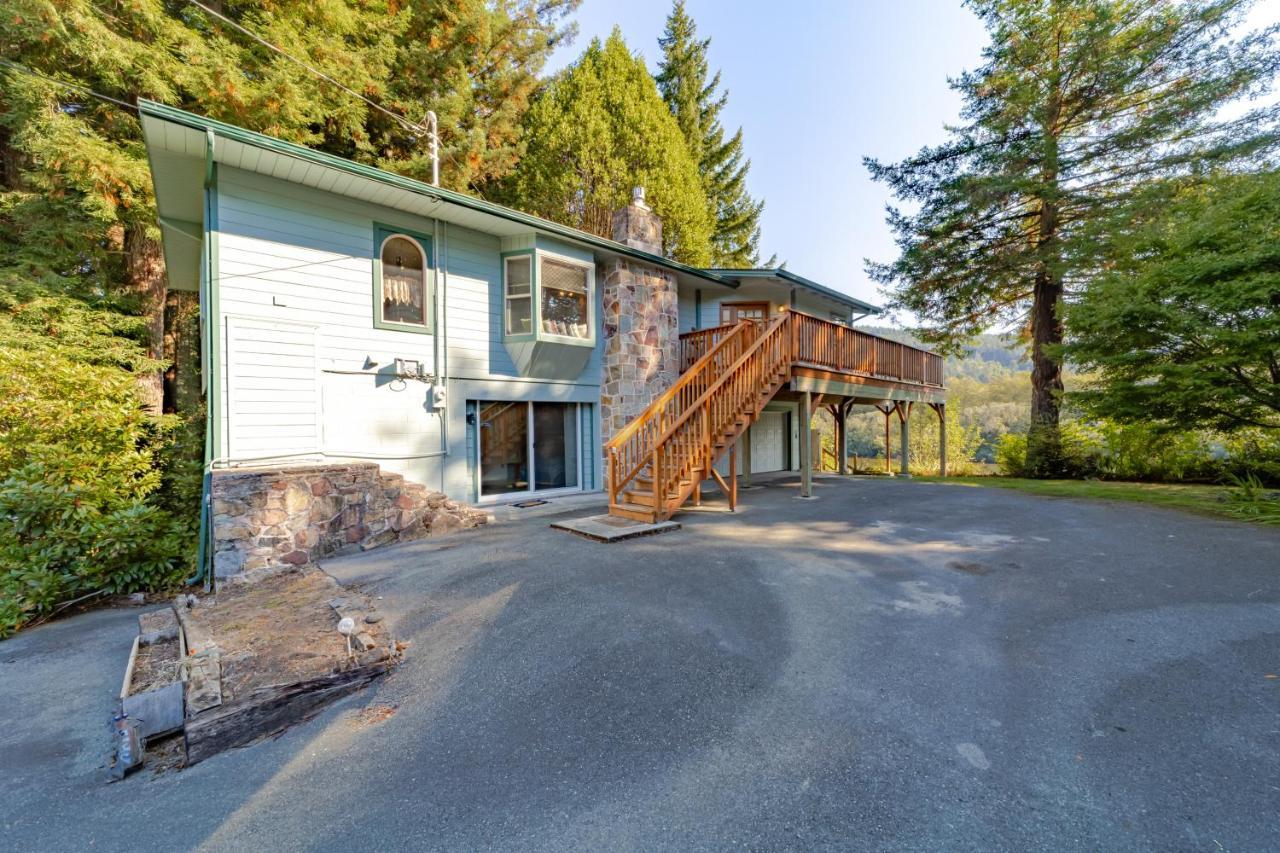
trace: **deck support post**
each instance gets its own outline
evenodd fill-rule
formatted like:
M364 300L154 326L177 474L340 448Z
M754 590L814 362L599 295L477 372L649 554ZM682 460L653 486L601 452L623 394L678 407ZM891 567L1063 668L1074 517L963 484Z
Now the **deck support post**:
M801 396L800 407L800 445L801 467L801 497L807 498L812 497L812 453L810 445L811 441L812 395L811 391L804 391Z
M900 477L910 478L909 463L909 420L912 404L911 402L900 401L895 404L900 422L900 440L901 446Z
M938 417L939 423L939 476L945 478L947 475L947 428L945 412L945 403L929 403L930 407L934 410Z
M744 431L740 439L742 446L743 455L742 476L742 488L751 488L751 470L752 466L751 447L751 434L752 426L748 425Z
M738 483L737 478L738 474L737 459L737 452L738 442L736 441L731 446L729 452L729 465L728 498L731 512L736 510Z
M834 409L836 416L835 441L837 457L837 473L841 475L847 475L848 471L847 460L846 428L847 408L846 403L842 400Z
M890 421L891 415L895 408L892 404L886 404L882 406L877 403L876 408L884 415L884 446L885 472L887 476L892 476L892 463Z

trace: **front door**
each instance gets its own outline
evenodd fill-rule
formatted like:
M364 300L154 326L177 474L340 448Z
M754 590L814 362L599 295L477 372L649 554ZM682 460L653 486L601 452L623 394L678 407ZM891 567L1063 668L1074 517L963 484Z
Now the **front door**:
M733 325L742 320L750 320L763 323L769 319L769 302L722 302L720 308L722 325Z

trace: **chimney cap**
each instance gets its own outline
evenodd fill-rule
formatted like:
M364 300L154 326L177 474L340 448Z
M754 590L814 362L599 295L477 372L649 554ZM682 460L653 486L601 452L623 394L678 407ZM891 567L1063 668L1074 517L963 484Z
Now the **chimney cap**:
M643 208L648 209L645 199L645 189L642 185L633 187L632 202L635 205Z

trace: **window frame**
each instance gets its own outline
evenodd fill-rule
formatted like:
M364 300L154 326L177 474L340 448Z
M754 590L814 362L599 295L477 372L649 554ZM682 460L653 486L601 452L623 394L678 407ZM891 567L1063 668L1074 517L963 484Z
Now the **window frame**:
M501 252L501 289L502 311L501 320L504 339L517 341L534 340L539 327L537 310L538 298L538 267L535 249ZM528 258L529 268L529 291L527 295L510 296L508 289L507 271L509 261L518 258ZM530 332L510 332L508 304L513 299L529 299Z
M500 253L501 276L500 289L502 308L501 322L504 341L541 341L573 346L594 347L597 342L597 303L595 262L536 247ZM584 338L556 334L542 330L541 313L543 279L542 266L544 259L582 269L585 274L588 336ZM530 303L531 332L527 333L509 333L508 328L508 303L507 264L509 259L516 257L529 257L531 270Z
M380 329L430 335L434 334L436 322L436 307L435 268L431 236L411 230L374 222L373 259L373 327ZM382 255L386 242L395 237L410 239L423 254L423 305L424 321L421 325L387 320L383 316L383 290Z

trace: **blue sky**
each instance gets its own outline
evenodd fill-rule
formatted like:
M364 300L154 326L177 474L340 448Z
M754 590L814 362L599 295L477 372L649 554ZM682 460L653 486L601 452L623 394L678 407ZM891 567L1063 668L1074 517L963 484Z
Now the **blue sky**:
M729 128L743 127L747 154L751 159L750 192L767 200L763 221L763 256L776 252L792 271L877 304L884 300L863 270L863 257L889 261L897 254L883 213L890 196L883 186L871 182L860 160L867 155L891 162L944 139L944 125L958 121L959 101L946 79L978 64L986 36L976 17L957 0L799 0L786 4L756 0L687 0L702 37L711 36L710 65L721 70L731 96L723 118ZM670 8L669 0L584 0L577 14L579 37L552 57L550 72L573 61L593 36L606 37L615 24L620 25L630 47L655 67L660 53L657 43ZM1280 19L1280 3L1261 2L1250 17L1254 27Z
M890 259L895 249L882 212L889 196L883 187L871 182L860 160L865 154L892 161L914 153L921 145L941 141L945 122L956 120L960 101L947 87L947 76L978 64L985 36L975 17L955 0L766 3L755 0L687 0L702 37L711 36L711 67L720 68L731 97L723 117L728 128L742 126L751 163L750 192L767 200L763 221L763 256L776 252L792 271L878 304L880 296L863 271L863 258ZM665 0L630 2L584 0L577 14L579 37L552 57L551 71L573 61L593 36L605 37L618 23L631 47L655 67L660 53L657 43L670 8Z

